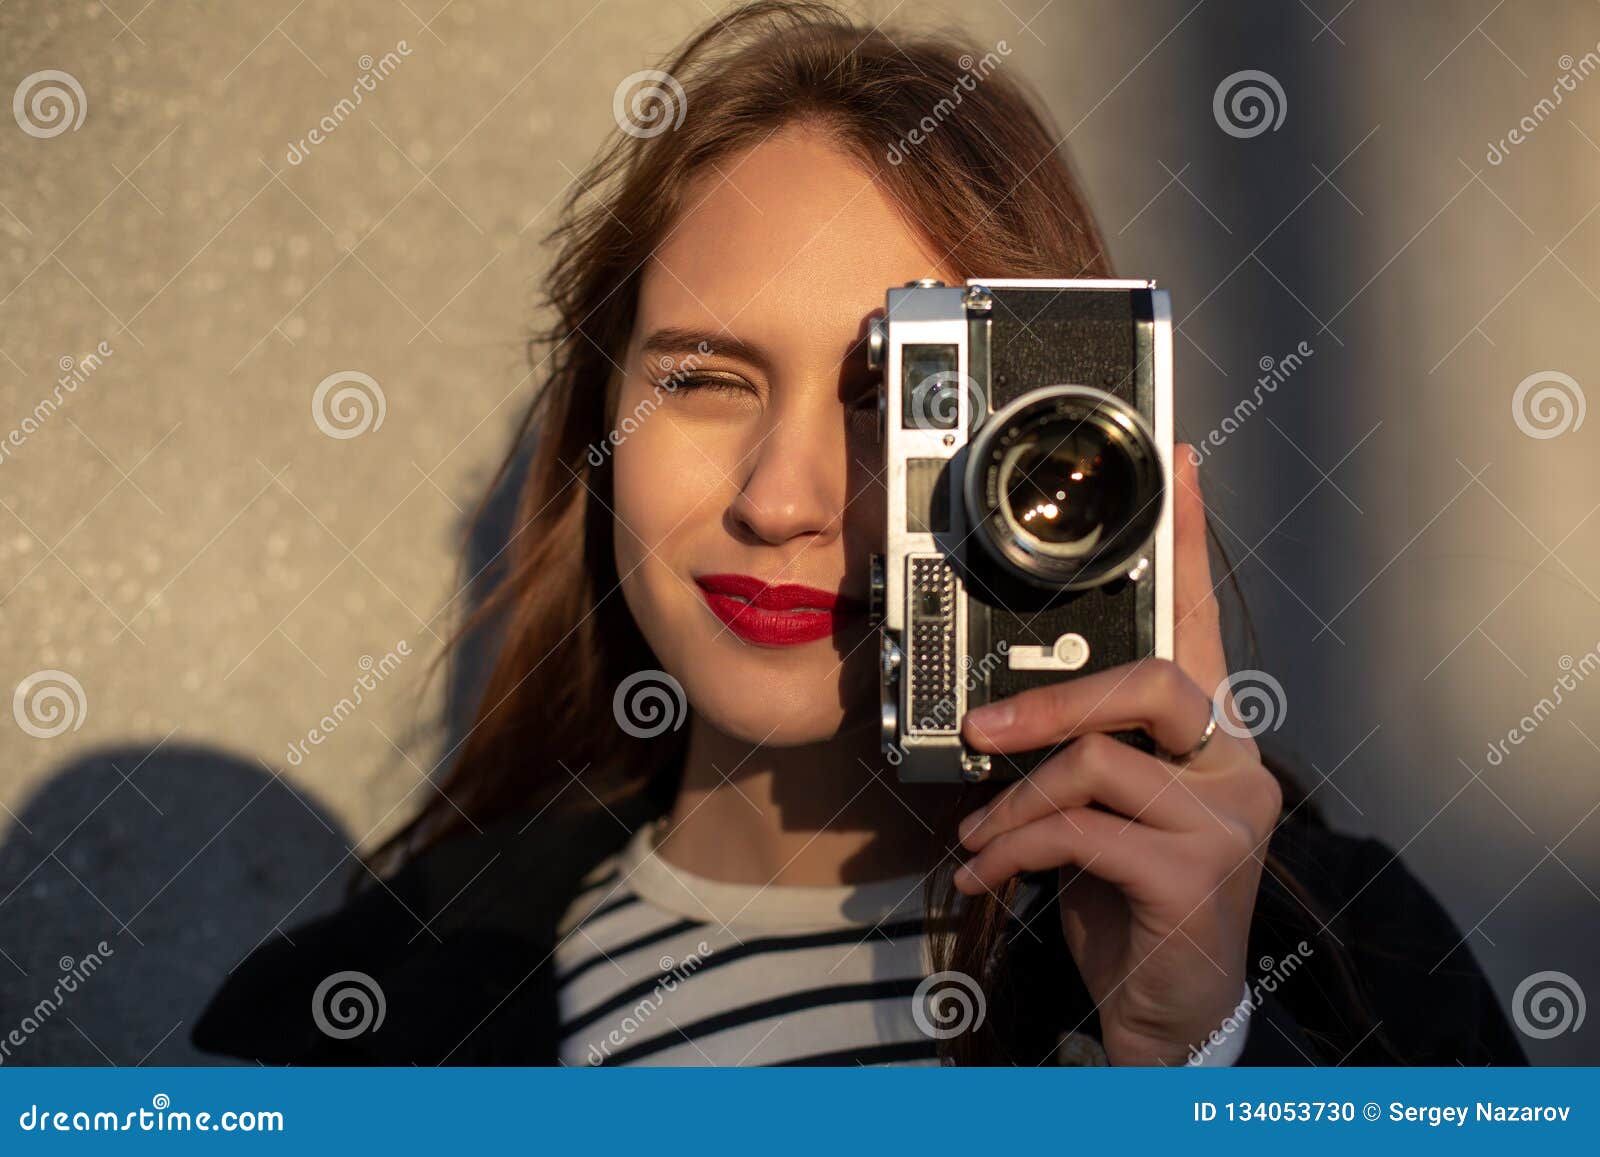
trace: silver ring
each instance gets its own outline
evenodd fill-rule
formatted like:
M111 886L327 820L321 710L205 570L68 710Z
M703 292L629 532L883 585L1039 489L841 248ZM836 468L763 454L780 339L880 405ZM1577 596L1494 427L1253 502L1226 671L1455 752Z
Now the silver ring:
M1173 754L1171 758L1186 765L1192 762L1208 745L1218 728L1219 723L1214 702L1211 706L1207 725L1194 745L1186 752Z

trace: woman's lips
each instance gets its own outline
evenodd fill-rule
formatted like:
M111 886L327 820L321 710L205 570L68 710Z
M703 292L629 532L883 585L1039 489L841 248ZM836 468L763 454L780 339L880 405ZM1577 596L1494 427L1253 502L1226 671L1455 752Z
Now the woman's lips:
M740 574L710 574L695 578L709 607L727 627L745 641L759 645L780 646L801 644L829 636L849 617L859 613L862 605L856 600L828 591L799 584L769 584L752 576Z

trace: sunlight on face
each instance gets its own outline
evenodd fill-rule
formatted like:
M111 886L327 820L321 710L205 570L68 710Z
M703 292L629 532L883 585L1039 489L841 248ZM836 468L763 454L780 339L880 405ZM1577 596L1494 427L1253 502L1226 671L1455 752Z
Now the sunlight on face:
M893 200L821 132L796 125L706 171L685 201L689 207L643 274L638 318L626 356L617 415L627 431L615 453L615 553L625 601L665 669L680 681L702 720L743 741L781 746L818 741L875 714L877 639L866 620L869 555L882 549L885 492L877 433L877 379L866 368L863 342L869 316L882 310L886 289L924 276L958 280L904 223ZM799 584L775 600L767 584Z

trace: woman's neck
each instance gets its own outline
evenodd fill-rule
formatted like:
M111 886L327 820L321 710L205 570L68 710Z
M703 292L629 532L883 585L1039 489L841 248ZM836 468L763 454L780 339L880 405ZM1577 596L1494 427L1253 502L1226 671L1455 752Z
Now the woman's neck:
M878 748L876 725L860 726L819 744L780 748L749 744L722 733L692 714L682 784L657 848L666 862L707 879L763 885L831 885L860 883L932 870L944 845L957 790L952 784L900 784Z

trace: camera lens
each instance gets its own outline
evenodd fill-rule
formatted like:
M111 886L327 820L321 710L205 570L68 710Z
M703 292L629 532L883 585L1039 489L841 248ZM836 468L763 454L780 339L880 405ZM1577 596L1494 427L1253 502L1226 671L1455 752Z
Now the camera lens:
M1111 529L1127 521L1137 484L1128 459L1102 438L1100 430L1081 425L1048 427L1038 432L1038 441L1015 448L1003 463L1001 485L1005 498L1005 516L1017 524L1018 530L1038 540L1039 548L1064 557L1083 557L1101 543Z
M1148 426L1136 409L1114 396L1088 387L1053 386L1026 394L994 416L972 443L966 478L968 508L977 522L978 537L1006 568L1036 586L1082 590L1124 575L1136 563L1158 524L1164 500L1164 466Z

